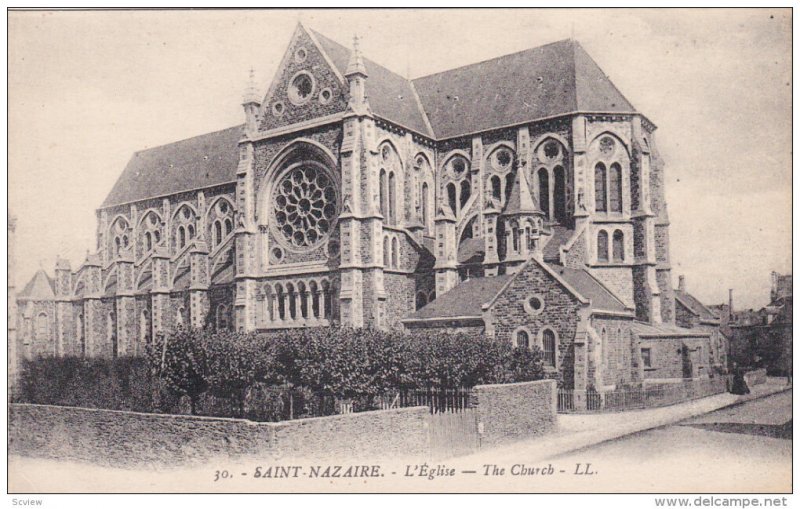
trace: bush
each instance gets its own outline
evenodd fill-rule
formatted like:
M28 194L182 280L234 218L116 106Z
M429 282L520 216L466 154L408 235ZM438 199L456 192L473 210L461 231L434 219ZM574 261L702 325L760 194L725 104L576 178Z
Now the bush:
M17 397L18 401L31 403L150 412L154 410L154 396L158 389L158 385L149 375L149 369L147 359L129 358L108 359L68 357L64 358L41 358L23 361Z

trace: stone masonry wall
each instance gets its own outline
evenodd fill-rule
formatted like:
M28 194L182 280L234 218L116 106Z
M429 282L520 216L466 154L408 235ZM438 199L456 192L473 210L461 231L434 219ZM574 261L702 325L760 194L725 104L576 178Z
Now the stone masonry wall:
M481 447L490 447L505 444L543 434L555 429L557 421L556 410L556 382L552 380L537 381L512 384L475 386L470 404L477 409L478 428L481 439Z
M214 458L252 456L262 459L296 457L378 458L403 456L425 458L428 450L428 409L423 407L360 413L273 423L259 423L246 420L177 415L152 414L42 405L12 404L10 408L9 451L26 456L86 461L110 466L129 467L146 464L168 466L205 463Z
M513 341L515 333L520 330L528 332L531 343L541 348L541 337L543 329L548 328L556 333L557 343L556 368L546 367L547 376L559 380L569 387L573 384L574 372L574 341L577 325L578 311L581 305L565 288L536 263L532 262L523 267L513 281L499 297L490 309L491 321L487 328L494 331L494 337L502 341ZM543 309L537 313L529 313L523 304L532 296L538 296L543 302Z

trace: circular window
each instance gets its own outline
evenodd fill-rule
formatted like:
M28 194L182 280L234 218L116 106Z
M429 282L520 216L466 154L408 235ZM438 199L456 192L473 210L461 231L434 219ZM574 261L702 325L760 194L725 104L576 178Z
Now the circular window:
M328 88L324 88L320 93L319 100L321 104L329 104L332 98L332 91Z
M270 257L272 262L275 263L279 263L283 260L284 254L283 250L279 247L274 247L270 252Z
M279 117L284 113L285 107L284 109L284 104L281 102L275 102L272 107L272 111L274 116Z
M228 206L227 201L223 200L219 200L217 208L218 208L218 212L223 215L227 213L228 211Z
M158 224L158 219L154 214L150 214L148 220L150 224L150 225L155 226Z
M507 150L499 150L496 155L496 160L497 164L501 167L506 167L510 165L512 158L510 152Z
M615 145L614 141L611 137L607 136L601 139L599 144L600 150L603 154L608 155L614 151Z
M388 145L384 145L381 152L382 158L384 161L388 161L391 155L391 150Z
M544 302L542 298L537 295L527 297L524 303L524 307L527 313L533 315L538 314L542 312L544 308Z
M189 220L191 216L191 212L190 211L186 206L183 211L183 215L185 219Z
M305 61L307 57L307 53L306 49L301 47L297 49L294 55L295 62L297 63L301 63Z
M287 171L278 179L274 189L273 200L274 225L278 232L279 239L294 249L311 249L320 244L331 231L338 214L338 195L335 182L321 165L305 163Z
M551 142L546 143L543 150L546 159L554 159L558 157L560 153L560 147L558 143L554 141L549 141Z
M461 175L466 169L466 161L461 158L455 158L451 164L452 169L455 175Z
M288 92L289 99L296 105L300 105L306 103L311 97L314 91L315 85L313 77L308 72L299 72L292 80Z

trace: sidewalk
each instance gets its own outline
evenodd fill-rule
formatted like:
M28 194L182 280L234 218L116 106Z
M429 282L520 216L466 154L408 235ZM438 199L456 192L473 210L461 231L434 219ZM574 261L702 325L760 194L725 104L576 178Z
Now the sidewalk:
M450 459L448 463L456 466L460 464L469 465L523 460L527 462L543 460L643 431L676 423L697 416L752 400L765 397L791 389L791 385L785 385L785 379L768 379L768 382L754 387L750 394L741 396L725 393L665 407L650 409L610 413L586 414L558 414L558 430L554 433L548 434L496 448L484 450L472 455Z

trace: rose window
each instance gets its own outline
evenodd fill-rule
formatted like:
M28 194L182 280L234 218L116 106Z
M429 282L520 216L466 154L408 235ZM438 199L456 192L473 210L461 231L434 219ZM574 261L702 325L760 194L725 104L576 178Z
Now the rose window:
M310 248L319 244L330 232L337 213L337 195L335 182L321 169L311 166L302 166L289 171L278 181L273 199L275 224L281 236L294 248Z

